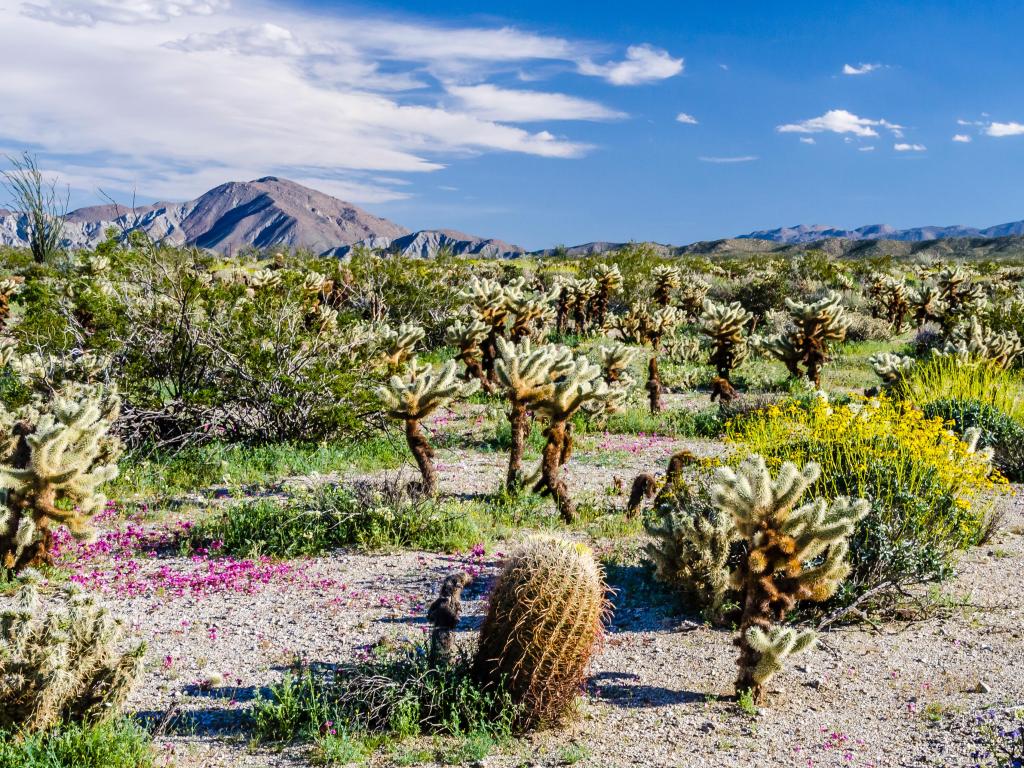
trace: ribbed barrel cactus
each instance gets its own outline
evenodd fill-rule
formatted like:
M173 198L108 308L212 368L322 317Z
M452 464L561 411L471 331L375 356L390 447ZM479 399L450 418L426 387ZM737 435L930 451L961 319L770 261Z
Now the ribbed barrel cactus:
M516 491L522 479L522 460L526 439L530 428L529 411L542 401L553 396L556 380L571 370L573 365L572 355L567 348L549 345L533 348L528 338L517 345L504 339L498 339L499 358L496 362L495 370L498 381L509 401L510 408L508 415L511 432L511 444L506 486L509 491Z
M745 337L745 327L753 319L753 315L745 310L739 302L734 302L728 305L705 301L700 320L701 331L709 337L713 346L709 361L716 371L716 378L713 383L711 399L719 398L725 403L737 397L730 380L731 371L742 363L747 357L748 349Z
M100 490L102 485L116 477L120 443L108 434L119 413L119 400L115 394L95 387L72 387L45 405L42 413L33 406L7 418L9 426L0 471L0 488L6 489L6 503L0 510L0 571L18 571L30 565L49 563L53 528L64 524L76 538L87 539L93 534L91 518L105 506L106 499Z
M792 328L788 331L765 342L766 349L785 364L792 375L798 377L805 374L815 387L820 388L820 368L828 359L828 350L830 343L844 340L849 323L839 293L830 291L826 296L816 302L799 302L786 298L786 304L791 315ZM804 365L805 371L800 371L800 365Z
M869 502L841 497L828 504L823 498L795 507L805 492L820 476L820 468L811 462L801 470L786 462L773 480L762 457L755 455L745 460L736 471L726 467L720 469L711 495L717 508L733 517L738 536L746 543L746 554L731 576L732 587L741 593L742 616L736 643L739 648L737 692L750 690L756 703L763 700L765 683L780 670L786 657L805 649L814 642L814 632L799 632L779 625L800 600L823 601L831 597L849 572L848 541L857 523L867 515Z
M0 731L42 732L62 722L101 723L119 714L132 688L142 673L145 644L138 644L125 650L127 635L123 623L116 619L89 594L76 587L68 588L62 593L59 606L47 612L41 607L38 594L38 574L26 570L24 582L17 595L15 607L0 614Z
M568 460L572 450L572 439L570 420L581 407L590 402L606 400L610 395L610 389L603 379L601 368L583 357L576 357L555 381L551 392L537 402L534 409L548 422L545 431L546 442L542 453L541 476L534 488L535 492L552 495L563 519L571 523L576 517L576 507L561 472L562 465Z
M599 641L609 609L602 570L586 545L557 538L536 536L530 538L507 558L489 599L488 611L480 631L478 648L473 664L473 676L485 690L504 691L517 709L519 728L558 724L568 715L585 679L589 663Z
M450 361L437 370L428 364L420 366L413 357L405 374L392 376L387 385L378 388L378 394L384 402L389 416L404 421L407 442L421 472L423 494L430 497L436 493L436 475L432 460L434 453L422 430L420 422L436 410L454 400L468 396L479 389L479 382L475 380L464 382L458 379L454 360Z

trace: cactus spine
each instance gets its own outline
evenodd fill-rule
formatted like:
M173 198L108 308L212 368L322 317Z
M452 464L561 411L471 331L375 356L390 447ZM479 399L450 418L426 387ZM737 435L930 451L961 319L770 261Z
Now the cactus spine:
M713 384L711 399L719 398L725 403L735 398L736 394L730 380L731 371L742 363L748 353L747 343L744 337L744 327L753 319L753 315L745 310L738 301L728 305L705 301L703 312L700 318L702 332L710 338L713 346L709 361L716 371L716 378Z
M71 387L48 405L51 412L31 414L28 408L14 418L3 462L0 466L0 487L7 491L5 509L0 508L0 571L18 571L30 565L49 562L53 527L65 524L76 538L87 538L93 534L90 518L105 505L106 500L99 488L117 475L117 460L121 444L107 435L119 412L119 400L115 394L104 395L97 387Z
M820 371L822 364L828 360L828 347L831 342L844 340L849 325L838 293L830 291L825 297L815 302L797 302L787 298L786 303L792 317L793 327L786 333L768 340L765 345L766 349L785 364L792 375L798 377L803 374L798 366L804 365L806 375L816 388L820 388Z
M800 600L824 601L832 596L849 571L847 541L857 523L868 513L869 502L839 497L829 505L821 498L794 509L798 501L820 474L819 466L809 462L801 472L792 463L785 463L774 481L760 455L746 459L736 471L721 467L711 495L717 508L733 517L738 535L746 543L746 554L732 575L732 586L742 593L742 617L736 642L739 648L737 692L751 690L756 703L764 700L764 685L781 667L786 657L810 646L815 636L777 626Z
M393 375L387 385L377 389L378 393L384 402L390 416L404 421L407 442L421 472L423 494L432 497L436 492L436 475L432 460L434 453L422 430L420 422L438 408L454 400L468 396L479 388L479 381L462 382L457 379L456 366L453 360L436 370L429 365L420 366L414 357L410 362L407 372L403 376Z
M107 720L119 713L134 684L141 674L145 645L141 644L126 652L119 651L126 635L123 625L89 595L74 587L64 591L61 609L43 615L39 605L37 583L38 575L30 571L19 592L15 609L0 614L0 731L22 730L29 732L45 730L63 721L82 721L92 723Z
M480 630L479 645L473 664L473 675L484 690L504 690L519 709L518 726L522 728L559 723L567 715L584 681L589 663L602 632L603 624L609 610L602 571L586 545L551 537L531 537L508 558L490 596L487 615Z

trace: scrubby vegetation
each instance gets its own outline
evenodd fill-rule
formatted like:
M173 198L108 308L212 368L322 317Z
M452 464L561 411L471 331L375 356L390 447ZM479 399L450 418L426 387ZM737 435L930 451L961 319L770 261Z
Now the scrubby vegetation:
M359 659L337 658L299 665L246 708L245 733L260 743L310 742L312 760L338 765L429 738L428 758L479 759L531 728L556 728L572 717L615 604L664 591L678 610L738 634L737 700L760 706L792 655L811 649L819 630L841 621L886 621L955 571L960 554L993 535L999 494L1024 478L1024 381L1021 377L1024 300L1020 270L1010 265L921 265L800 259L667 258L640 244L598 257L489 262L449 258L416 260L359 251L344 262L296 252L244 253L230 258L147 243L133 233L114 232L92 253L4 250L0 283L0 442L2 639L0 650L0 765L146 765L152 755L141 730L118 719L142 663L142 646L126 647L119 622L81 589L121 583L144 590L135 560L101 576L74 569L88 558L129 544L102 538L128 521L124 537L151 557L209 569L209 575L173 587L198 593L223 576L216 566L282 568L282 561L327 562L352 551L503 552L493 584L455 570L428 611L405 606L403 622L428 618L431 641L383 639ZM35 606L38 576L29 565L80 584L50 614ZM463 588L488 594L482 626L470 639L461 624ZM620 568L646 569L656 581L630 595L614 594L605 581ZM414 483L398 471L413 461Z

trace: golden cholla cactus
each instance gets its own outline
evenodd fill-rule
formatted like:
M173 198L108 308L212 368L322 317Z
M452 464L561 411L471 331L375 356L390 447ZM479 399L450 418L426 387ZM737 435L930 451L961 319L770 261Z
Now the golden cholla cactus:
M553 345L544 345L534 348L528 338L517 344L498 338L499 357L495 365L496 377L510 403L508 418L511 430L510 456L506 484L510 492L516 491L520 485L522 470L522 459L526 438L530 427L528 411L542 401L553 397L556 380L573 369L572 353L566 348Z
M962 318L967 315L984 300L984 293L981 286L970 282L970 277L960 265L954 265L943 268L936 277L940 298L946 310L940 319L944 329L948 334Z
M791 374L798 377L804 375L799 366L804 365L806 375L816 388L820 388L820 368L828 359L828 349L831 342L844 340L850 322L846 317L840 294L831 290L820 300L813 302L799 302L786 298L786 304L790 313L793 326L788 332L772 338L765 343L765 348L784 363Z
M401 324L396 330L385 326L380 335L383 358L390 371L395 371L408 360L414 356L415 347L425 336L425 330L420 326L408 324Z
M701 331L709 337L713 346L709 361L716 371L716 380L712 392L712 400L719 398L727 402L736 396L730 381L731 371L740 365L747 357L748 349L745 337L745 327L753 319L753 315L745 310L739 302L734 302L728 305L705 301L700 320Z
M555 318L552 303L557 295L553 292L549 293L531 294L520 290L506 298L512 317L512 324L510 332L510 337L513 342L519 342L527 338L543 335L545 325Z
M11 277L5 277L0 280L0 329L5 328L10 312L10 299L22 290L23 282L21 278Z
M608 331L617 333L620 340L627 343L636 344L646 344L647 315L644 311L634 307L624 314L610 316L605 326Z
M456 319L450 326L446 335L447 343L459 349L458 358L465 366L468 376L479 380L483 388L488 392L492 391L492 386L485 373L482 366L482 353L481 346L487 338L491 328L477 318L470 318L466 323Z
M687 320L695 320L702 312L705 301L711 285L696 274L688 274L683 280L677 294L680 306Z
M281 275L276 271L269 269L262 269L249 274L246 281L249 287L253 289L269 289L274 288L280 285L282 280Z
M515 709L517 729L555 724L565 719L582 687L610 609L601 568L585 545L558 538L536 536L528 539L507 557L489 598L487 614L480 629L479 644L473 664L473 676L483 689L507 693Z
M63 722L95 723L109 720L119 715L132 688L142 674L145 645L141 643L123 651L128 636L122 622L114 618L94 597L75 587L64 589L58 606L44 612L38 597L38 573L26 571L24 583L18 591L16 607L0 614L0 731L34 732L47 730Z
M610 389L603 379L601 368L583 357L576 357L555 382L550 394L537 402L534 407L537 413L548 421L544 432L546 440L542 455L540 479L534 487L535 492L550 494L554 499L562 517L567 522L572 522L576 515L576 508L561 472L562 465L568 460L573 447L570 420L581 407L592 401L600 402L610 397Z
M946 315L948 308L941 298L940 290L935 285L924 285L918 290L909 290L908 297L914 311L914 315L919 327L930 321L939 321Z
M954 356L965 361L982 359L991 361L1001 368L1009 368L1024 352L1024 345L1015 331L997 332L983 325L977 317L971 317L970 321L956 327L941 351L933 350L934 354Z
M910 310L910 299L905 281L887 275L880 275L877 297L877 304L882 315L898 334L902 331L905 319Z
M712 497L716 507L732 516L738 535L746 544L745 555L731 575L732 586L742 594L743 613L736 642L740 649L737 692L751 690L755 701L763 700L764 685L780 668L785 657L809 646L814 638L803 633L793 634L777 627L801 600L823 601L831 597L848 574L848 540L869 509L868 501L841 497L829 504L821 498L796 507L806 490L819 478L820 468L811 462L802 470L788 462L773 480L762 457L755 455L745 460L736 471L726 467L719 469Z
M464 382L458 379L454 359L437 370L429 365L419 365L413 357L405 374L392 376L387 385L378 388L378 393L384 402L389 416L404 421L407 442L421 472L423 493L430 497L436 493L436 475L432 460L434 452L422 431L420 422L436 410L456 399L464 398L480 388L477 379Z
M6 442L10 450L0 465L0 488L7 490L6 507L0 509L0 570L17 571L31 564L49 562L53 528L64 524L76 538L86 539L94 533L90 520L107 502L99 488L116 476L120 443L107 435L119 412L119 401L116 395L93 387L75 387L38 409L26 409L13 420L10 438Z
M885 386L889 387L898 383L915 364L915 359L888 352L884 352L869 356L868 362Z
M667 307L671 302L672 292L680 287L682 276L678 267L671 265L659 265L653 268L651 275L654 285L653 298L656 304L662 307Z
M622 288L623 278L618 266L614 264L596 264L591 276L595 280L597 287L592 304L592 310L593 320L596 326L603 327L607 319L608 306L611 296Z
M609 385L613 385L621 381L628 373L628 369L636 355L636 350L624 344L616 342L608 346L599 348L599 357L604 379Z
M468 302L472 317L488 326L488 333L481 345L481 365L489 381L494 379L494 364L497 354L496 339L505 335L505 324L511 310L508 299L510 294L515 292L515 288L506 289L499 281L485 278L473 277L468 285L459 295Z

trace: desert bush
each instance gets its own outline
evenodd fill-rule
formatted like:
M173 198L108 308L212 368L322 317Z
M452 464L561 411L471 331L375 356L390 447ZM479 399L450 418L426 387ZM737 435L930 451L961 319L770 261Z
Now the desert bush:
M126 632L121 622L91 596L76 587L65 589L58 607L49 609L41 604L38 592L38 574L29 571L18 591L15 607L0 616L0 731L45 731L65 721L91 723L107 722L117 716L141 672L145 645L140 644L125 652Z
M608 608L603 574L587 546L562 539L540 536L529 539L507 558L489 598L487 615L481 627L479 645L473 663L473 677L484 691L506 695L516 708L515 721L520 728L557 723L566 717L583 683L588 665L601 635Z
M850 542L852 575L836 596L840 602L849 602L883 584L901 585L948 576L956 550L977 543L987 530L993 504L992 492L1006 480L992 476L991 464L946 429L940 419L930 419L912 405L883 397L836 407L817 397L806 403L779 406L733 421L727 432L728 440L738 448L740 457L755 454L763 455L771 468L788 461L798 464L817 463L822 471L810 490L816 495L831 498L843 496L868 498L872 510L859 524Z
M1024 378L1019 373L1006 371L994 363L982 361L965 363L957 358L940 356L925 360L907 370L892 390L892 397L904 399L923 407L935 400L975 401L987 405L1004 414L1018 424L1024 425Z
M852 342L867 341L884 341L892 337L893 327L885 320L860 313L855 312L846 314L849 321L845 339Z
M926 417L942 419L946 423L950 423L961 437L970 429L980 429L979 447L993 449L995 465L1006 478L1014 482L1024 481L1024 426L990 405L976 400L946 399L935 399L923 404L922 409Z

